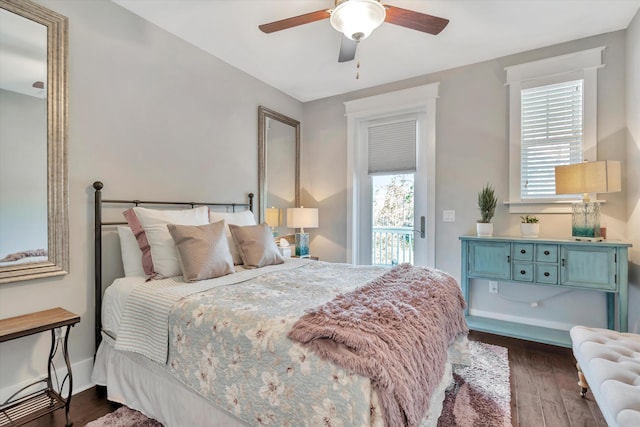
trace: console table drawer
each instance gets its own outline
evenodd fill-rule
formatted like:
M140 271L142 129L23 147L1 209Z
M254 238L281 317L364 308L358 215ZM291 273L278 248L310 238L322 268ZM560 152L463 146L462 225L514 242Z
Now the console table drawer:
M536 261L541 262L558 263L558 245L538 244L535 250L535 257Z
M529 263L523 263L515 262L513 265L513 280L520 281L533 282L533 278L534 274L533 264Z
M536 282L548 284L558 284L558 269L557 265L549 264L536 264Z
M533 244L527 243L514 243L513 246L513 259L523 261L533 261Z

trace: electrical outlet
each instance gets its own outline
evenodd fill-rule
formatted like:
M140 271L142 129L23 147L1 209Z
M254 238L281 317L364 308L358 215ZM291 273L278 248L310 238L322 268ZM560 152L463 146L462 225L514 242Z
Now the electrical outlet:
M496 281L489 281L489 292L492 293L498 293L498 282Z
M455 222L455 210L443 210L443 222Z

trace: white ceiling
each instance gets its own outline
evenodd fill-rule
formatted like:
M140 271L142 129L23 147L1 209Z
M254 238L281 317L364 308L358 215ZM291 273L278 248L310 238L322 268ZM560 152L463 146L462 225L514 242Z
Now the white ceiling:
M383 3L450 19L450 23L439 35L435 36L385 23L359 45L360 78L356 80L355 61L340 64L336 61L342 36L325 20L269 34L262 33L257 25L335 6L332 0L112 0L125 8L262 81L304 102L503 56L545 46L626 28L640 7L640 0L385 0Z

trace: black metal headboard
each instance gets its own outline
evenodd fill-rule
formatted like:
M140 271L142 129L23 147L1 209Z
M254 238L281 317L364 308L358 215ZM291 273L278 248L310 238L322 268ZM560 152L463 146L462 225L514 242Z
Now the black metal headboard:
M103 288L102 277L102 235L104 226L109 226L126 225L126 221L112 222L103 222L102 217L102 213L103 205L127 205L139 206L143 205L178 206L189 206L193 208L197 206L207 206L231 208L232 212L235 212L236 208L244 208L253 212L253 203L254 193L248 193L248 203L194 202L158 201L127 200L103 199L102 196L103 182L97 181L92 184L95 191L94 196L94 242L95 256L94 260L95 268L95 346L96 352L101 340L102 318L101 314L102 306Z

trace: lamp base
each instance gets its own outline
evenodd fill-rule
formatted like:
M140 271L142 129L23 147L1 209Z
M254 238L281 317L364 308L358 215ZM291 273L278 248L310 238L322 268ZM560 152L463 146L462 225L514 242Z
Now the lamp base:
M295 256L303 258L309 257L309 233L295 233Z
M600 202L583 202L581 203L574 203L572 207L572 239L579 241L588 241L595 242L605 240L601 237L600 230Z
M572 236L572 240L576 241L595 242L601 242L605 241L605 238L601 237L588 237L576 236Z

